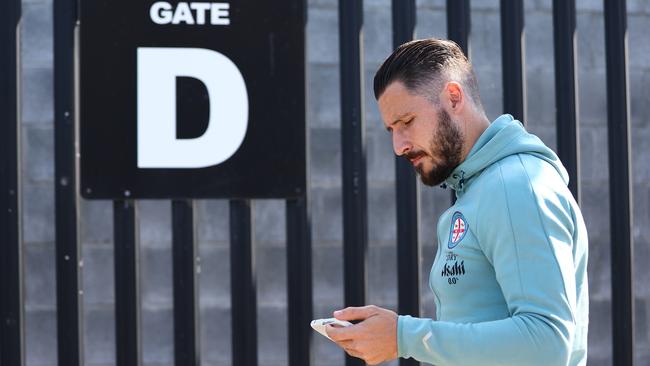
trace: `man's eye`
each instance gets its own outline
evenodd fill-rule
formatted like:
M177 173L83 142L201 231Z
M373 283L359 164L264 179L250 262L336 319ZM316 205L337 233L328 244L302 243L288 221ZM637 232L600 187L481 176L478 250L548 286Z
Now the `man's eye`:
M406 125L409 125L414 119L415 118L412 118L410 119L403 123Z

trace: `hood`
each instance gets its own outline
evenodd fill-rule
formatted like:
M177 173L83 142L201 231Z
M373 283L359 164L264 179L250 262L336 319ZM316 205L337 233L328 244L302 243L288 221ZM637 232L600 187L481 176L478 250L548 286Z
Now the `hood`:
M505 114L494 120L474 144L467 157L452 173L444 183L458 192L462 192L468 185L472 178L494 163L508 156L522 153L535 155L551 164L558 172L567 185L570 177L555 152L546 146L538 137L527 132L520 121L516 120L509 114Z

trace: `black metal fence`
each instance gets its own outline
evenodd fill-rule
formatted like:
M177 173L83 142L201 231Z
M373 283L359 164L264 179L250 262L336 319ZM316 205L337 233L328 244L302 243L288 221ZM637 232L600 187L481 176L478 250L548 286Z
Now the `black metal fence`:
M73 366L83 364L80 249L78 223L78 189L75 151L76 77L77 2L73 0L54 0L55 76L55 114L56 256L58 344L58 365ZM20 205L19 106L18 60L20 0L0 1L0 217L0 366L24 365L24 350ZM633 333L632 254L630 188L629 102L627 92L626 0L604 0L606 33L609 157L610 178L612 263L613 343L615 365L633 365ZM364 305L366 301L367 199L363 99L362 47L363 0L339 0L342 145L343 153L344 271L346 306ZM128 199L114 202L116 349L116 361L118 366L141 365L138 241L136 229L137 202ZM250 200L234 200L230 203L232 303L232 357L234 365L257 365L257 330L254 244ZM309 199L305 198L286 202L288 268L289 356L290 366L312 365L311 330L306 326L312 318L313 307ZM173 236L174 348L176 365L199 365L197 291L196 275L197 263L192 200L171 201ZM575 0L553 0L553 13L557 110L558 153L572 176L571 190L579 201L578 117L576 103ZM412 168L398 158L396 168L399 314L420 315L420 251L418 236L418 189ZM523 42L524 22L523 0L501 0L504 109L522 120L526 120ZM448 37L456 41L468 54L471 23L468 0L447 0ZM392 0L394 47L413 37L416 15L415 0ZM362 365L359 359L347 358L346 365ZM401 365L416 365L414 360L401 360Z
M19 127L18 123L20 119L18 97L19 93L18 70L19 65L18 56L19 33L18 28L21 10L20 0L10 0L0 3L0 205L0 365L21 365L24 358L23 304L22 283L21 222L20 195Z

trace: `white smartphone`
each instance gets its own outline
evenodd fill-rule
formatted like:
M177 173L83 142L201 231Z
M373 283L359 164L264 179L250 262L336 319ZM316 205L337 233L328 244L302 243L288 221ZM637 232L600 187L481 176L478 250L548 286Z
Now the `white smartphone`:
M335 318L326 318L324 319L320 319L312 320L311 325L312 328L324 336L331 340L327 334L326 330L326 326L329 325L344 327L353 325L351 322L339 320Z

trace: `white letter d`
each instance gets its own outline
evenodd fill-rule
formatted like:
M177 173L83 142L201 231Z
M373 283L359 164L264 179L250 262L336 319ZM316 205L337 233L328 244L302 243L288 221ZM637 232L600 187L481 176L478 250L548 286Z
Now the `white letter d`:
M138 96L137 129L137 168L201 168L220 164L232 156L240 147L246 134L248 121L248 98L245 82L237 66L223 54L212 50L195 48L137 48L137 92ZM191 139L176 139L176 77L189 77L198 79L204 83L208 91L210 107L210 115L207 129L202 136Z

